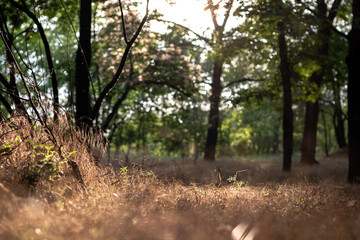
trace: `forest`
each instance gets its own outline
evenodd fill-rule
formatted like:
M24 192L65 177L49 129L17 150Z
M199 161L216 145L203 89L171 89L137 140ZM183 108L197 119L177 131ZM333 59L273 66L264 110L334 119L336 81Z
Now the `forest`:
M178 0L1 0L0 8L0 239L313 239L360 239L360 105L360 14L360 0Z

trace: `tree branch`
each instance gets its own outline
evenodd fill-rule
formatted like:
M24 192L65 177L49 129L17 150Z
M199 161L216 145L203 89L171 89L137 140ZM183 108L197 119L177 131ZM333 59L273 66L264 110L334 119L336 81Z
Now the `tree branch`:
M10 52L11 56L13 59L15 65L20 74L20 76L25 87L27 94L28 95L30 104L39 120L41 124L46 126L46 122L44 122L40 115L40 114L36 108L36 107L33 101L32 100L30 91L20 68L12 52L10 47L8 45L4 36L2 32L1 31L1 36L3 43L4 41L5 46L8 50Z
M4 75L1 73L0 74L0 81L4 86L6 89L10 89L11 87L9 83L6 79Z
M334 0L333 4L327 18L329 22L333 22L333 21L335 18L338 12L338 10L342 0Z
M128 42L125 23L124 17L122 4L121 1L122 0L118 0L120 8L121 14L122 27L124 38L126 44L128 44Z
M330 22L331 18L333 18L332 20L335 18L339 6L341 2L341 0L335 0L335 1L331 9L328 17L325 17L320 14L316 11L307 6L306 4L301 1L296 1L300 4L307 10L314 14L317 17L321 20L325 21L329 26L332 31L342 37L346 39L348 39L348 35L338 30L332 23L332 21ZM334 14L335 16L333 16ZM337 3L338 2L340 3Z
M5 89L1 89L0 87L0 91L9 95L10 97L14 95L20 100L25 101L23 102L27 102L30 100L22 97L16 96L13 92L12 94L9 90Z
M13 111L10 104L9 103L2 95L0 92L0 102L2 102L2 103L6 109L9 114L12 114Z
M227 10L225 14L224 20L222 26L224 29L225 27L227 22L230 15L230 12L232 8L234 0L230 0L227 4L229 4L225 7L227 7Z
M126 83L126 86L124 91L121 96L116 102L113 106L113 107L110 113L107 117L103 124L102 123L101 130L105 132L109 126L109 125L111 121L117 113L119 108L122 104L123 102L127 97L127 96L131 89L133 89L134 85L130 85L130 83Z
M201 40L202 40L207 44L210 46L214 46L213 45L210 40L210 39L207 38L197 33L191 29L183 25L176 23L172 21L160 19L157 19L157 21L168 23L170 23L174 25L182 28L192 33Z
M131 39L126 45L120 64L113 78L104 88L100 94L98 99L97 99L91 114L91 118L92 120L96 119L99 114L99 113L102 103L106 96L109 92L115 85L117 83L125 65L126 60L129 53L133 44L139 35L148 17L149 7L149 0L147 0L146 11L146 13L141 22L137 30Z
M220 26L218 24L216 17L215 10L218 8L221 1L216 5L214 5L212 0L209 0L207 1L208 5L206 8L207 10L207 7L210 11L213 23L216 30L218 30Z
M334 25L330 24L330 28L333 32L346 39L348 39L348 35L344 33L337 29Z
M175 85L170 83L166 81L161 81L150 80L146 81L138 82L140 84L158 85L165 85L175 90L188 97L191 97L191 94L186 92L180 88Z
M33 20L37 27L43 43L45 50L47 62L50 74L52 80L52 84L54 101L54 109L55 115L58 113L59 109L59 105L58 82L52 57L49 43L47 39L46 35L41 23L39 21L35 14L31 12L27 6L26 5L22 5L17 2L13 0L9 0L12 5L26 14L29 18Z

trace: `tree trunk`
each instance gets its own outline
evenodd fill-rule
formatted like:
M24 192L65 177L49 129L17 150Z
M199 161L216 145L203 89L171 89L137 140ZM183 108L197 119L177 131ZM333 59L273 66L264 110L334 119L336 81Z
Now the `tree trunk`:
M89 89L90 85L90 75L89 68L91 60L91 0L81 0L80 17L80 35L79 44L76 56L76 119L77 125L80 129L84 129L92 126L90 99Z
M317 0L317 11L321 18L320 20L318 33L317 37L318 43L317 56L317 60L320 64L321 68L313 73L309 80L317 86L317 91L320 91L320 87L325 76L326 71L329 67L327 61L329 49L329 40L331 36L331 32L330 25L333 21L336 16L338 8L342 0L335 0L328 15L327 10L328 6L324 0ZM305 123L302 142L301 147L301 162L305 164L313 164L318 162L315 159L316 146L317 136L317 126L319 115L319 102L317 98L315 102L309 101L306 104Z
M334 109L333 121L337 143L340 149L343 148L345 148L347 146L345 134L345 126L344 128L345 122L343 115L343 113L340 109L336 108L337 109Z
M20 97L16 82L16 78L15 59L13 59L13 56L11 50L13 44L14 38L12 34L8 33L7 35L3 34L3 41L5 41L5 43L9 48L5 47L6 56L6 60L8 63L10 75L10 79L8 83L7 79L0 73L0 81L4 86L8 92L11 99L15 105L16 110L20 112L21 113L26 115L29 122L31 122L30 118L27 113L26 109L21 100ZM3 33L5 33L5 28L6 30L5 24L6 24L0 17L0 28Z
M324 140L325 138L324 147L324 151L327 157L329 156L329 149L328 138L327 127L326 118L323 108L321 108L320 111L322 116L324 132Z
M352 28L348 36L349 49L349 53L346 60L348 67L348 118L348 144L349 164L348 181L352 183L360 183L360 113L360 103L359 105L360 97L359 91L360 87L360 40L360 0L353 0L353 15Z
M7 112L11 115L13 112L13 111L10 104L5 97L2 96L0 92L0 101L3 105Z
M345 147L347 146L345 134L345 126L344 128L345 122L344 115L342 110L341 103L340 84L334 80L333 81L333 91L335 104L333 107L333 124L334 126L337 143L340 149Z
M12 5L17 8L23 12L30 18L31 18L37 27L39 33L44 46L46 58L52 82L53 94L53 98L54 116L56 120L59 112L60 105L59 107L59 103L58 82L54 65L51 52L50 45L48 41L44 30L37 16L29 10L29 9L26 5L24 0L22 5L17 2L13 0L9 0Z
M210 107L210 111L208 121L208 129L207 138L206 142L205 149L204 159L208 161L215 161L216 147L218 133L219 121L219 108L220 100L222 89L221 82L222 68L222 64L214 63L213 70L212 82L211 86Z
M306 104L305 123L303 134L303 136L301 146L301 163L307 164L312 165L310 164L316 163L315 157L316 141L317 127L319 112L319 101L315 101L315 102L308 101Z
M278 24L278 28L279 32L278 40L280 56L280 69L282 81L283 89L283 171L290 171L291 167L293 148L293 121L292 98L290 77L290 73L287 53L287 49L285 35L285 29L284 24L281 20Z
M6 57L8 64L9 62L10 77L9 86L8 90L17 110L21 112L22 113L27 113L26 109L22 102L21 101L19 92L17 86L16 82L16 78L15 73L16 73L15 68L15 61L12 56L11 52L7 48L6 53ZM9 40L8 44L11 49L12 44L12 40Z

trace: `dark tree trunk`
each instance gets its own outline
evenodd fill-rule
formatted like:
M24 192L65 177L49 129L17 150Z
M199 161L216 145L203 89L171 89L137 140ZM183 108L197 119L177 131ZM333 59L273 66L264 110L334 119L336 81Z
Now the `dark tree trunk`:
M23 113L26 113L26 110L22 102L21 102L19 93L16 82L15 72L15 62L9 49L6 50L7 61L9 64L10 75L10 79L9 83L8 90L17 110ZM11 44L12 46L12 41L10 42L10 40L8 43L10 48Z
M285 34L284 35L285 29L284 24L281 20L278 24L278 28L279 32L278 40L280 56L280 69L282 81L283 89L283 171L290 171L291 167L293 148L293 121L292 98L289 66L287 52L287 47L286 43Z
M8 113L11 114L13 113L13 111L10 104L5 97L1 95L1 92L0 95L0 101L3 105Z
M318 38L317 60L322 68L313 73L309 80L317 86L317 91L320 91L320 87L325 76L326 71L329 66L328 65L327 61L329 49L329 40L331 36L331 32L330 25L333 21L336 16L341 0L335 0L328 15L327 5L324 0L317 0L317 11L320 16L319 30L317 38ZM318 162L315 159L316 146L317 136L317 126L319 115L319 102L317 98L315 102L309 101L306 104L305 123L301 147L301 162L305 164L313 164Z
M321 107L320 111L322 116L324 132L325 143L324 144L324 150L327 157L329 156L328 137L327 128L326 117L323 109Z
M128 94L132 88L133 87L129 84L131 83L126 83L126 85L123 93L119 99L117 100L112 109L110 113L107 117L102 125L102 131L106 132L107 131L110 124L113 118L118 114L118 110L122 104L125 99L127 98Z
M90 95L89 91L90 87L90 75L89 68L91 61L91 0L81 0L80 15L80 35L79 44L76 56L76 118L77 126L81 129L92 126L90 99Z
M316 162L315 160L316 138L317 131L317 127L319 112L319 101L315 101L315 102L308 101L306 104L305 123L303 134L303 136L301 146L301 163L308 164L312 164Z
M0 18L0 28L3 33L2 37L3 40L7 46L5 49L6 55L6 60L8 64L9 68L10 76L10 80L8 81L0 72L0 81L4 86L8 92L11 99L15 105L16 110L26 115L29 121L31 122L29 117L28 116L26 109L21 100L20 97L16 82L16 78L15 73L16 75L15 61L11 52L11 49L13 44L14 38L12 34L11 35L8 31L4 31L7 29L5 24L6 24L5 20L2 19L4 18ZM7 32L6 36L4 33Z
M345 134L345 129L344 124L345 126L345 120L342 111L336 107L336 109L334 109L333 121L337 143L340 149L343 148L347 147L346 139Z
M360 0L353 0L353 15L352 28L348 36L349 49L349 53L346 60L348 67L348 76L349 74L348 84L348 144L349 164L348 181L354 183L360 183L360 103L360 96L359 92L360 86L360 39Z
M333 107L333 124L334 126L337 143L340 149L344 148L347 146L345 134L345 129L344 124L345 126L345 121L344 114L342 110L341 103L340 84L334 80L333 81L333 89L334 99L335 103Z
M211 88L210 105L210 111L208 121L208 129L207 138L206 142L205 149L204 159L208 161L214 161L216 152L216 146L218 134L219 120L219 107L222 89L221 81L222 69L222 64L214 63L213 71Z

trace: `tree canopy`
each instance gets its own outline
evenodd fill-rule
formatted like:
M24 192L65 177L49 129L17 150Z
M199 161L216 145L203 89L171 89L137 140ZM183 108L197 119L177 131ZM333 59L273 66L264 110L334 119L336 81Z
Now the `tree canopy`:
M290 171L293 154L299 154L303 164L315 164L318 154L327 154L349 146L350 160L349 181L358 183L360 176L358 141L360 141L357 96L360 54L358 49L360 8L358 0L306 1L279 0L275 1L258 0L246 1L229 0L223 1L203 0L203 9L208 15L208 27L201 32L193 27L191 22L176 21L168 20L165 10L151 8L152 0L137 1L87 0L75 1L63 0L57 1L9 0L0 3L0 60L0 112L5 117L14 114L24 114L29 122L47 125L61 114L71 116L78 128L89 133L102 131L104 138L109 140L109 151L127 157L180 157L203 158L210 161L223 157L236 157L252 154L283 154L283 170ZM167 8L177 8L176 2L165 1Z

